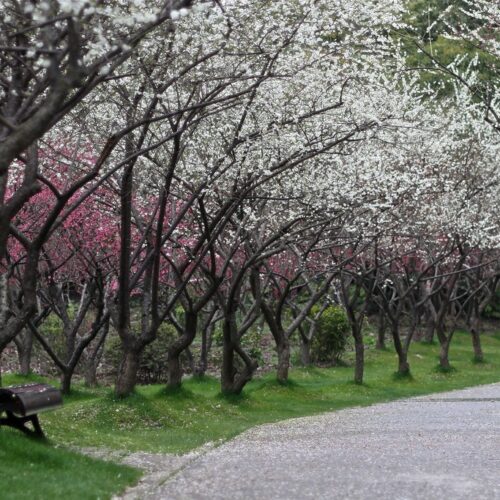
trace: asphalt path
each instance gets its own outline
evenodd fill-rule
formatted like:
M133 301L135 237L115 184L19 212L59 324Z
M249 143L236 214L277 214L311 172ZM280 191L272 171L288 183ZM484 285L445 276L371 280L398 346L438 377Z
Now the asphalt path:
M500 499L500 383L463 390L438 394L286 421L254 428L189 462L174 475L150 492L155 499L343 499Z

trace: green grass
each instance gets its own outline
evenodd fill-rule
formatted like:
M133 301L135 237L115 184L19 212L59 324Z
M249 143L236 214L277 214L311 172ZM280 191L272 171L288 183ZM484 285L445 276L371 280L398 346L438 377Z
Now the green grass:
M451 345L450 357L453 369L445 373L438 370L438 345L413 344L410 355L411 377L400 378L393 376L398 360L392 351L367 351L365 383L359 386L352 382L352 367L293 369L289 384L279 385L271 373L250 383L240 397L225 397L220 394L218 381L212 378L186 380L181 389L167 393L161 385L138 387L136 394L124 400L116 400L110 388L87 389L77 385L73 394L65 399L65 406L60 410L42 415L41 423L54 444L59 445L94 446L133 451L170 452L185 452L205 443L228 439L257 424L390 400L394 399L500 381L500 336L483 337L485 363L474 364L469 336L459 332ZM13 450L0 455L0 491L19 491L21 477L38 484L37 491L49 483L79 489L88 493L77 498L105 497L110 490L101 463L80 457L63 449L35 444L6 430L0 430L2 449L5 438ZM50 458L49 463L64 463L67 471L56 478L43 479L46 466L41 457L44 452ZM112 481L117 491L133 478L134 471L117 466L109 476L121 474L120 481ZM72 498L72 496L47 489L39 498ZM23 382L27 380L16 376L5 376L4 384ZM11 455L15 456L8 476L18 477L18 482L5 477ZM23 456L23 448L26 455L30 449L37 450L35 455ZM22 468L24 460L35 465Z
M66 449L24 437L21 433L3 429L0 433L0 464L1 469L0 482L0 497L4 500L49 499L86 499L109 498L113 493L123 491L127 485L135 483L141 475L138 470L112 463L92 459Z

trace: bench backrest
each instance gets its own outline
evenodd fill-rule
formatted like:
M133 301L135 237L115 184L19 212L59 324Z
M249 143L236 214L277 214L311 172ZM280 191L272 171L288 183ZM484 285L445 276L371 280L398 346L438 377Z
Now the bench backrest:
M13 386L4 388L0 388L0 411L9 411L17 416L24 417L33 415L62 406L62 396L59 390L47 384L29 384L27 385Z

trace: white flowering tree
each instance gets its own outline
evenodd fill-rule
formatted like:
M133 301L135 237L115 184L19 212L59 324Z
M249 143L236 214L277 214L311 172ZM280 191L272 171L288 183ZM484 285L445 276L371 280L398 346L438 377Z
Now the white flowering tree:
M500 82L500 6L498 2L486 0L460 0L456 1L440 0L433 6L414 1L412 21L418 26L416 46L421 56L418 61L417 67L424 75L430 73L441 76L441 87L447 82L453 83L455 93L461 102L461 106L481 105L484 119L498 132L500 121L500 99L498 90Z

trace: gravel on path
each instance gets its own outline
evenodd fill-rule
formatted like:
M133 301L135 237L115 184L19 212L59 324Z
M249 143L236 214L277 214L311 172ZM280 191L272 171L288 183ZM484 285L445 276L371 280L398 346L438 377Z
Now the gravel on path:
M500 499L500 383L468 389L403 400L259 426L218 447L190 457L164 476L161 482L146 478L141 487L129 490L124 498L156 499L246 499L466 499L471 500Z

